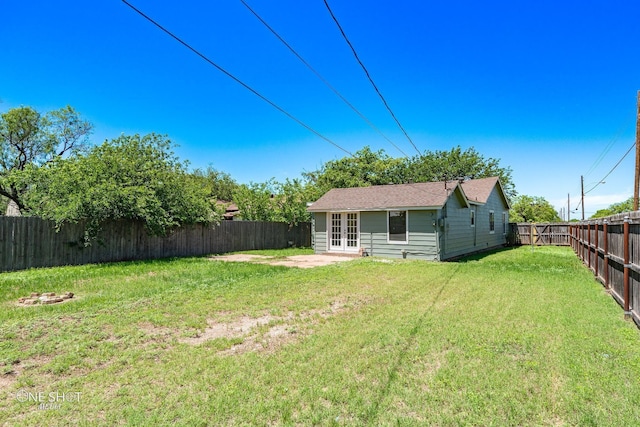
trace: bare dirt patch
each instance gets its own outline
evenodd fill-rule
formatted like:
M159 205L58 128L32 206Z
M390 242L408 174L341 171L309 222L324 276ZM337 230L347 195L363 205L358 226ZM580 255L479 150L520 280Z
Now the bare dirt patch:
M181 338L181 342L193 345L197 345L209 340L224 338L239 338L245 335L258 326L265 325L277 318L273 316L266 315L258 318L253 318L244 316L230 323L219 323L212 320L208 320L208 326L202 333L195 337Z
M161 338L166 337L172 336L174 332L171 328L161 327L157 326L149 322L143 322L137 326L146 334L155 339L159 337Z
M241 342L219 352L222 355L239 355L250 351L271 352L285 344L299 339L313 332L309 327L316 323L318 318L328 318L350 310L357 310L368 301L347 301L337 300L330 303L328 307L306 311L297 314L290 312L282 316L276 316L267 314L257 317L244 316L228 322L223 322L218 320L208 319L208 327L194 337L180 338L180 342L192 345L200 345L210 340L221 339L241 339Z
M0 390L7 390L14 386L17 382L19 377L27 370L39 369L49 363L53 360L53 356L43 355L39 355L26 359L18 360L14 360L6 362L0 362ZM38 378L45 378L47 374L45 373L40 373Z
M245 254L231 254L212 257L210 259L219 261L240 262L250 262L273 265L290 267L305 268L311 268L349 261L357 257L319 254L309 255L299 255L284 257L275 257L259 255Z
M5 369L7 372L3 373L0 369L0 389L6 390L13 386L17 380L18 373L17 369Z

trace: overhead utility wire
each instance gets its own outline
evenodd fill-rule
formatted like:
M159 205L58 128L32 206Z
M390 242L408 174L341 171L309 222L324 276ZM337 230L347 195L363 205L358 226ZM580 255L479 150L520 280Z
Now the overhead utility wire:
M635 141L630 148L606 175L599 181L590 189L581 194L583 195L583 196L594 190L596 187L603 183L606 178L615 170L626 157L632 150L635 146ZM580 200L575 209L576 210L581 206L582 200Z
M264 26L273 34L308 68L330 89L348 106L357 114L372 128L406 157L408 157L408 155L384 134L362 113L355 107L335 88L316 70L290 45L256 12L243 0L239 0Z
M599 165L614 145L622 134L622 133L627 131L630 126L631 121L625 120L625 122L618 130L613 138L608 143L589 169L584 175L586 177L590 175Z
M367 69L360 59L355 49L349 40L341 26L339 22L333 13L327 1L328 0L324 0L324 3L331 16L333 20L336 24L346 42L351 49L357 61L360 65L364 71L368 79L372 85L374 89L379 96L388 111L406 137L414 148L420 156L420 152L399 121L389 106L387 102L381 93L371 77Z
M352 156L354 155L317 131L266 97L214 62L164 27L154 20L132 5L126 0L121 0L129 7L167 34L191 51L232 79L273 107L308 130L339 149Z
M630 148L607 174L600 180L590 189L584 192L585 195L593 190L603 182L620 164L633 149L635 146L635 141Z

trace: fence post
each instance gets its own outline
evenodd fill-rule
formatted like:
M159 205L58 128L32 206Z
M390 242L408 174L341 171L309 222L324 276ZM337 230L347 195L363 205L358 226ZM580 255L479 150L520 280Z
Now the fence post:
M630 264L629 263L629 216L625 216L623 229L624 235L623 239L624 249L624 286L623 290L624 308L625 317L629 317L631 313L629 309L630 305L629 296L630 296L629 281Z
M587 261L588 267L591 271L592 270L591 259L591 222L587 223Z
M595 224L595 236L594 246L595 264L594 266L596 279L597 278L599 277L598 272L599 274L599 255L600 251L599 244L599 235L600 225L598 221L596 221Z
M585 262L584 251L584 224L581 222L579 226L579 257L583 263Z
M584 242L583 235L583 230L584 226L581 222L578 227L578 234L579 252L579 256L580 260L584 263L585 261L583 243Z
M603 257L604 265L604 273L603 271L604 279L604 284L606 289L608 290L610 289L609 280L609 266L608 237L608 220L605 219L603 223L604 253L604 259Z

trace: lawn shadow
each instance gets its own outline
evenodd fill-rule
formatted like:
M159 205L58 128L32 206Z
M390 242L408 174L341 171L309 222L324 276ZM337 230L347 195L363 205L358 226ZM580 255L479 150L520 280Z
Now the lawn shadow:
M506 246L475 253L470 255L444 260L444 262L448 262L465 263L474 261L478 261L496 254L516 250L519 246Z

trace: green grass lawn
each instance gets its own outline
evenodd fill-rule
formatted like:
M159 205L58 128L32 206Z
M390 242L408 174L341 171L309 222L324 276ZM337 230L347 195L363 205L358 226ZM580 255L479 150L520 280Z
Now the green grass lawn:
M44 269L0 274L0 425L182 425L186 426L231 425L580 425L636 425L640 417L640 332L568 248L521 248L494 252L452 263L366 258L314 269L299 269L247 263L227 263L196 258ZM47 292L75 292L76 298L58 305L18 306L18 297Z

